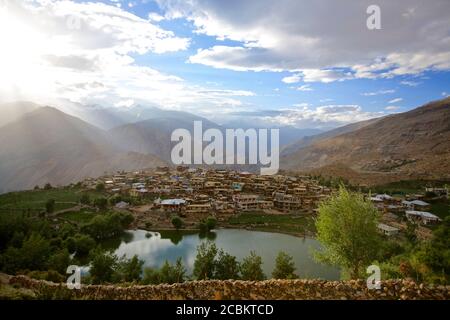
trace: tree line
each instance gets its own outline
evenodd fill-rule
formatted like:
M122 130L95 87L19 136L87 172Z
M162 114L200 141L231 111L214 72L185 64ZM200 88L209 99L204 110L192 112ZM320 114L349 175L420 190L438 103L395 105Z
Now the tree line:
M144 261L139 259L136 255L129 259L125 258L124 256L120 258L110 252L105 252L97 249L92 252L92 256L89 273L82 282L95 284L110 283L131 282L145 284L159 284L164 283L171 284L184 282L190 280L209 280L213 279L224 280L230 279L237 280L253 280L251 281L263 280L267 278L262 269L262 258L253 251L240 262L233 256L221 249L218 249L214 243L209 241L204 241L197 248L196 258L194 263L192 275L188 275L186 268L180 257L173 264L166 260L160 268L143 267ZM293 260L293 257L280 250L275 262L275 267L272 273L272 278L281 279L293 279L298 278Z
M28 274L50 280L59 281L66 278L66 270L69 265L74 264L81 265L91 260L92 254L97 248L98 241L114 237L121 234L133 222L133 217L130 213L114 212L104 212L94 216L86 223L77 224L68 222L60 223L55 223L50 219L44 219L37 215L6 213L0 215L0 271L10 274Z

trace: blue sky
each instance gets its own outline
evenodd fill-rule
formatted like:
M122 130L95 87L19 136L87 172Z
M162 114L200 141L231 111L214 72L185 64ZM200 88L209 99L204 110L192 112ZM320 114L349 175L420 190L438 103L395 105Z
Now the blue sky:
M332 1L320 0L315 2L282 0L276 3L268 0L229 1L199 0L190 1L166 0L116 1L51 1L23 1L22 6L10 2L7 8L9 19L2 27L15 26L14 42L0 59L17 77L0 80L2 94L40 100L50 97L56 101L66 100L86 104L94 103L118 107L128 107L134 104L151 104L164 108L184 110L202 115L221 123L238 120L263 125L291 125L304 128L328 128L395 112L404 112L432 100L443 98L450 93L450 3L445 0L432 0L424 7L419 0L379 1L382 30L368 30L365 24L368 15L366 9L371 1L349 1L344 5ZM33 30L46 46L30 44L27 29ZM21 65L21 56L29 62L29 67L13 72L13 65ZM33 83L35 73L46 74L46 78ZM4 31L0 38L4 42L12 41ZM30 58L24 51L39 52Z

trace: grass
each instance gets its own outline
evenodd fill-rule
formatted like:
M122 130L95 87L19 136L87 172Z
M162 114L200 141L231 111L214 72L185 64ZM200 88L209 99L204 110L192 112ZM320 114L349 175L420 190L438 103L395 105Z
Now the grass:
M78 202L83 192L79 189L75 188L54 188L56 189L44 190L33 190L17 192L12 192L0 195L0 209L17 209L21 210L25 209L44 210L46 201L50 199L55 199L55 211L71 208ZM95 191L88 191L90 198L94 199L103 195Z
M440 201L441 202L431 203L431 207L430 212L438 216L442 219L443 219L449 215L450 215L450 202L448 201L444 202Z
M97 213L94 212L89 210L81 210L79 211L73 211L65 212L59 215L59 217L68 220L72 222L81 223L86 223L90 221Z
M36 299L36 293L33 291L29 289L17 287L7 284L0 284L0 300L29 300Z
M397 181L382 185L377 186L370 188L373 193L384 193L402 195L408 194L412 194L425 191L425 187L441 187L445 185L450 183L449 181L431 180L403 180L401 181Z
M253 225L253 228L264 231L271 231L291 233L296 233L315 232L315 227L313 218L310 216L303 216L291 214L279 215L259 213L245 213L232 217L227 221L231 226L242 227Z

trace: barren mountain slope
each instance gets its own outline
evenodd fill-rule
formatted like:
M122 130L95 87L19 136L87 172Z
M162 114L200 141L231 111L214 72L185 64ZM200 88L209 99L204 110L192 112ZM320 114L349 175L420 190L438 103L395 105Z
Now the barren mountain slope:
M450 178L450 97L442 100L433 102L408 112L388 116L360 129L334 137L318 141L290 155L283 157L281 161L283 168L303 171L338 164L343 164L359 172L398 173L408 176L416 176L434 178Z

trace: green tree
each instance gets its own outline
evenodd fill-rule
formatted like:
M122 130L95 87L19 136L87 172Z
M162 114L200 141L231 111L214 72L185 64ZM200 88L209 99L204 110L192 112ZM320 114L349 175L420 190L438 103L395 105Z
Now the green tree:
M117 267L117 257L109 252L105 252L99 247L98 247L92 251L90 255L91 259L90 269L89 273L93 284L98 284L103 283L112 282L116 267Z
M116 194L114 195L113 196L109 198L109 201L108 199L110 205L115 205L120 202L123 201L121 195Z
M239 273L240 267L236 257L231 255L227 253L222 250L220 250L216 261L215 266L214 278L223 280L230 279L239 279Z
M44 190L48 190L52 189L52 185L50 183L46 183L44 186Z
M210 217L207 218L205 223L206 223L207 230L209 231L215 228L217 223L217 221L215 217L210 216Z
M423 244L416 255L418 260L426 266L429 271L425 276L430 282L433 282L445 284L449 283L450 279L450 216L447 216L443 221L433 232L433 237L430 241Z
M186 271L182 263L182 262L181 258L178 258L175 264L176 265L172 265L167 261L166 261L160 270L161 280L164 283L170 283L168 284L184 282L185 276Z
M282 251L280 251L276 259L276 263L275 268L272 273L272 277L276 279L294 279L299 277L295 274L295 272L296 268L293 259L293 257Z
M60 229L59 234L62 239L66 239L71 236L75 235L76 231L76 228L71 224L65 223Z
M198 280L205 279L209 279L213 278L216 265L215 259L218 251L216 246L214 243L207 241L209 242L204 242L200 244L197 248L197 253L196 258L194 264L193 276Z
M178 258L174 266L166 260L162 267L158 270L153 268L144 268L144 277L142 281L145 284L156 284L165 283L169 284L178 283L184 282L186 278L186 270L182 262L181 258Z
M53 199L48 199L46 202L45 206L46 208L46 212L49 213L53 213L55 208L55 200Z
M174 216L171 221L172 225L178 230L179 229L183 226L183 222L181 218L177 216Z
M105 190L105 185L102 183L98 183L95 188L97 190L95 191L102 192Z
M90 197L89 194L85 193L83 193L80 198L80 203L83 204L87 205L91 203Z
M380 237L377 228L379 216L378 211L369 200L364 198L363 194L348 192L342 184L339 192L323 202L319 206L319 215L316 222L317 234L317 238L324 248L320 251L316 252L316 259L322 262L342 267L349 274L352 279L358 278L369 264L376 259L381 238Z
M15 231L12 238L11 239L9 243L9 245L13 246L14 247L19 248L22 246L24 239L25 241L25 236L24 232L20 231Z
M127 212L120 213L116 212L112 214L115 215L116 215L120 221L121 224L123 228L127 228L134 220L134 218L132 214Z
M106 208L108 203L107 199L104 197L98 197L100 198L96 198L93 203L96 207L102 210Z
M417 236L416 232L417 226L416 224L408 220L406 222L407 227L405 231L405 236L407 240L408 240L410 244L415 245L417 242Z
M33 232L23 243L20 248L8 247L2 256L1 263L3 270L9 273L15 273L20 270L45 270L47 267L47 263L51 250L50 244L48 240L44 238L39 234Z
M198 226L200 233L201 234L203 235L208 232L208 229L206 223L204 221L200 221L198 225Z
M110 213L105 215L98 215L93 217L90 222L86 224L81 227L81 231L89 235L95 239L105 239L120 235L128 224L130 214Z
M96 243L94 239L88 235L82 234L77 234L74 239L75 243L75 248L77 255L81 256L86 255L95 247Z
M266 277L263 272L262 267L262 258L259 256L253 251L251 251L249 256L243 259L242 263L240 264L241 278L244 280L262 280L266 279Z
M145 261L139 259L137 255L135 255L130 259L128 259L124 256L118 261L117 266L117 273L116 277L120 281L131 282L140 280L143 266Z
M48 261L48 265L49 269L54 270L60 273L61 274L65 274L68 266L71 264L71 259L69 251L65 248L64 248L51 255Z

